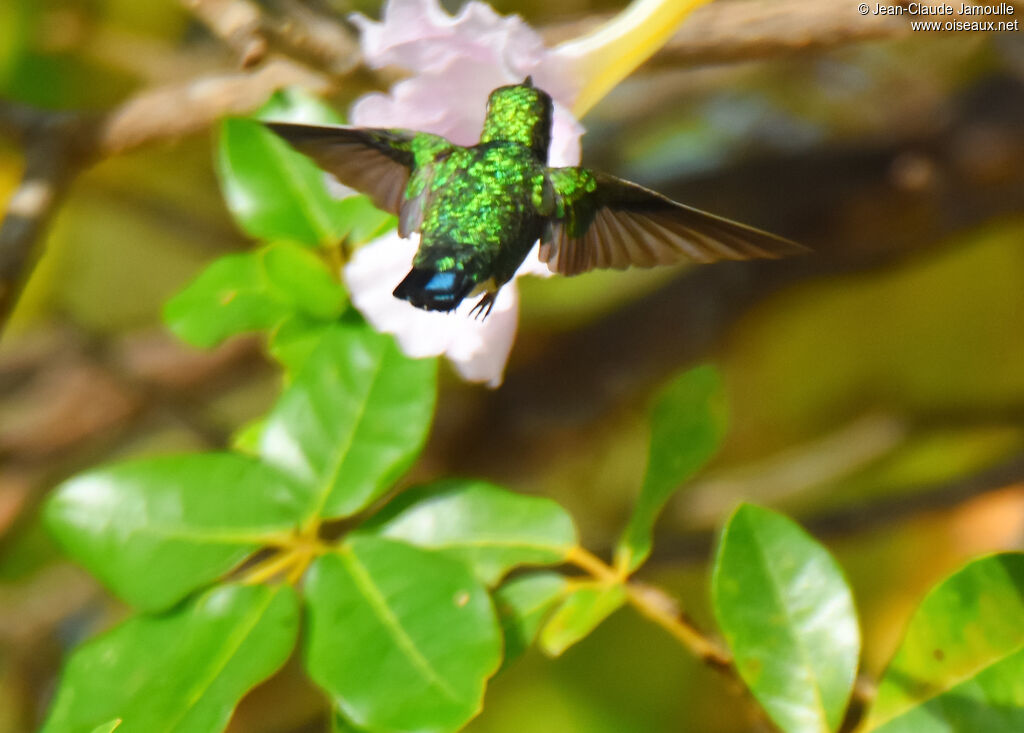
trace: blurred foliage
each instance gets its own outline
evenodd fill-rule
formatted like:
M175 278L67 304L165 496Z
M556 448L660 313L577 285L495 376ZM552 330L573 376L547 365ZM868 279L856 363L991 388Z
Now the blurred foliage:
M973 555L1021 546L1024 535L1024 488L1020 485L887 524L872 502L901 502L968 479L1024 452L1024 224L1021 207L985 208L1021 186L1014 156L990 153L993 100L983 96L958 119L960 101L995 79L1022 79L1020 37L921 34L790 58L692 70L653 68L622 86L586 119L585 160L626 177L688 195L687 202L798 237L818 250L805 276L764 297L749 297L724 329L713 317L732 304L703 300L709 338L699 357L717 362L731 407L729 432L710 468L667 505L644 577L676 593L701 626L713 627L705 534L744 499L771 504L810 524L830 512L851 512L862 521L838 536L825 526L825 540L848 575L863 628L863 670L883 680L879 700L892 700L899 670L916 668L938 637L946 659L957 657L939 622L961 628L985 616L986 608L951 608L978 576L993 576L1008 610L1020 597L1019 567L999 556L979 560L924 594ZM445 474L472 475L556 499L572 513L588 546L613 548L640 485L649 450L645 397L681 366L671 347L706 333L674 326L685 314L641 309L666 294L702 287L699 269L595 274L523 283L522 331L513 352L509 378L532 373L534 393L567 392L557 344L583 333L595 368L609 355L629 350L632 361L601 381L608 400L551 400L558 415L529 405L516 409L443 375L434 435L409 481ZM156 326L165 301L222 256L251 258L249 237L236 225L218 189L215 133L104 161L77 180L47 239L47 249L0 350L0 363L18 363L56 320L111 343ZM125 615L61 555L38 522L42 489L101 457L149 455L208 447L194 421L160 414L74 455L25 456L0 441L0 628L0 733L33 730L43 717L65 652ZM528 650L490 686L483 714L468 726L475 733L514 731L747 731L756 725L709 671L631 613L617 613L554 661ZM154 80L186 79L196 58L227 69L231 62L176 2L17 0L0 4L0 96L49 107L101 110ZM291 663L241 704L232 732L324 730L328 712ZM175 399L230 432L271 405L282 383L255 360L201 400L180 392ZM620 1L496 2L540 25L623 5ZM309 323L299 320L280 326L272 346L296 372L309 357ZM34 379L13 369L0 372L0 427L23 424L10 406ZM972 707L972 694L939 679L941 713L953 721ZM14 188L23 164L14 145L0 142L0 200ZM519 608L542 607L565 590L541 579ZM510 599L501 622L531 639L539 628L513 615L518 600ZM657 321L659 338L638 342L632 312ZM903 152L925 163L920 179L901 179ZM1020 656L1007 653L1009 633L990 656L1012 671ZM327 3L374 14L378 2ZM330 103L341 113L356 92L345 88ZM233 120L219 134L251 135L253 129ZM244 444L257 452L263 425L256 424ZM208 343L242 329L235 323L199 341ZM956 177L954 163L989 177ZM118 633L153 634L142 622Z

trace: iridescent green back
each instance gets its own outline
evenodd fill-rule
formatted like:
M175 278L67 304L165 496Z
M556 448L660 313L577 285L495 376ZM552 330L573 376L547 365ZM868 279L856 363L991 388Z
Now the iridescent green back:
M534 88L528 78L524 84L502 87L495 90L489 96L486 118L480 140L481 144L496 141L507 141L520 143L530 149L541 163L547 163L550 140L553 110L551 97L541 90Z
M545 203L546 178L544 166L538 162L531 152L520 144L496 141L467 149L457 148L434 163L426 190L422 192L426 199L421 230L423 243L415 260L416 267L432 267L438 270L465 270L480 282L492 276L500 283L509 279L540 232L541 222L537 209Z

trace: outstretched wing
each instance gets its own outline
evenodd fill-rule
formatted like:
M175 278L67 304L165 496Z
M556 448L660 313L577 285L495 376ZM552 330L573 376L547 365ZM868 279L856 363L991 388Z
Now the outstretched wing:
M414 202L411 208L404 196L410 177L418 162L428 161L441 151L453 147L442 137L407 130L366 128L347 126L325 126L270 122L265 125L300 152L310 157L321 168L335 176L340 182L368 195L377 207L401 216L406 233L419 227L419 221L412 221L423 214Z
M548 172L555 194L555 210L541 238L540 258L555 273L572 275L598 268L624 269L630 266L648 267L686 262L707 262L761 258L776 258L808 251L805 247L785 239L678 203L658 193L621 179L580 168L558 168Z

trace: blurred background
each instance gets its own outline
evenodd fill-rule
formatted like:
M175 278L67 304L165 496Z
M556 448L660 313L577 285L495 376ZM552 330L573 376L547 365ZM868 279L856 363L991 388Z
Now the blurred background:
M708 559L714 529L740 498L776 507L801 521L838 556L854 587L865 635L864 672L877 677L923 592L970 557L1024 544L1024 35L1009 33L911 33L907 20L858 15L852 0L720 0L695 13L668 46L585 117L584 162L659 190L681 201L803 241L815 254L795 260L609 273L522 282L522 323L503 387L495 391L460 383L446 367L430 445L408 482L446 475L480 476L523 492L553 496L575 515L587 547L605 555L626 518L646 462L646 404L656 386L690 364L712 361L724 374L733 416L726 446L708 470L671 502L643 576L676 594L707 629ZM288 60L215 33L203 11L224 1L3 0L0 20L0 201L11 199L26 168L50 170L58 194L49 227L33 240L39 263L12 276L24 289L0 344L0 733L31 731L40 723L66 651L127 613L92 578L63 558L38 525L38 506L55 483L86 466L127 456L224 447L233 429L266 410L280 390L280 375L254 337L204 354L180 345L160 326L160 306L213 258L251 246L229 218L214 172L211 121L224 112L251 112L278 83L302 81L343 110L361 93L386 86L396 75L368 72L351 59L345 12L380 13L373 0L274 0L250 5L271 19L296 18L323 50ZM748 731L754 724L719 678L627 608L557 661L530 653L493 681L472 733ZM326 703L293 662L244 700L229 729L235 733L311 733L327 729ZM229 82L208 110L127 142L94 120L133 120L133 101L205 83ZM626 4L617 0L499 0L496 10L519 13L552 42L572 36Z

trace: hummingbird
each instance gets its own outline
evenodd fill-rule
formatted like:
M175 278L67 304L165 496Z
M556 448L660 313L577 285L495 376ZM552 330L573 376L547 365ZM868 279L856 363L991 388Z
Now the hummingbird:
M469 314L488 315L500 288L511 279L539 239L539 258L555 273L571 276L597 268L649 267L679 263L781 257L807 250L787 239L683 205L640 185L583 167L551 167L547 165L552 126L552 99L528 77L520 84L498 87L490 93L479 143L463 148L438 135L408 130L266 122L266 126L342 183L368 195L378 208L396 214L401 237L417 232L422 236L410 270L392 294L416 307L432 311L452 311L467 297L483 294Z

